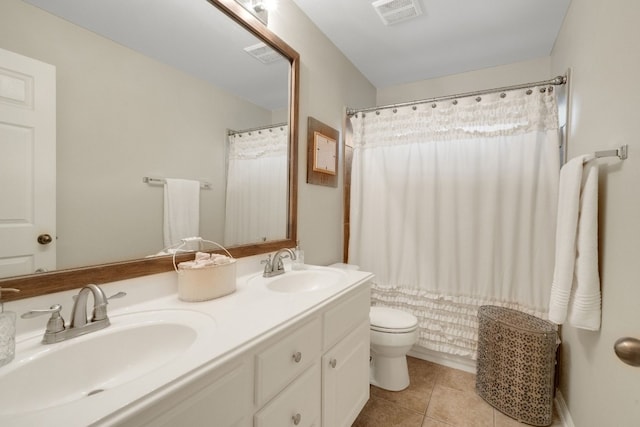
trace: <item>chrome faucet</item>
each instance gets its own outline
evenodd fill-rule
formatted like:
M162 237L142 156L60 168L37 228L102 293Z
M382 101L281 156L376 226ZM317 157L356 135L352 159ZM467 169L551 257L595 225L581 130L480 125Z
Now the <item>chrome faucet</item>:
M287 248L282 248L277 251L274 255L272 260L270 254L267 259L261 262L266 264L264 269L263 276L267 278L282 274L286 271L284 269L283 258L289 256L292 260L296 260L296 255L291 249Z
M72 310L72 314L70 328L82 328L89 324L97 322L103 322L107 323L104 327L108 326L109 322L107 314L107 297L101 288L93 284L89 284L81 289L77 296L74 299L74 305ZM94 306L90 322L87 317L87 301L89 293L93 293Z
M108 300L112 298L119 298L125 296L126 292L120 292L108 298L100 287L94 284L90 284L82 288L76 297L74 297L74 303L71 321L68 327L65 326L65 322L60 313L63 306L56 304L48 309L40 310L32 310L21 315L22 318L31 318L45 314L51 314L42 341L45 345L59 342L105 328L111 324L107 315L107 308ZM94 305L91 319L87 319L87 301L90 293L93 295Z

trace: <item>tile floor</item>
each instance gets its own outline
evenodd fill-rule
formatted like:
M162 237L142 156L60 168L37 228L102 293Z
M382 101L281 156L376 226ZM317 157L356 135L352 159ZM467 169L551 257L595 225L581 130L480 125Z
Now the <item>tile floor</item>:
M352 427L511 427L526 426L496 410L475 393L475 375L462 371L414 358L408 357L409 372L411 384L407 389L399 392L389 392L371 385L370 398ZM555 414L552 427L561 427L562 423Z

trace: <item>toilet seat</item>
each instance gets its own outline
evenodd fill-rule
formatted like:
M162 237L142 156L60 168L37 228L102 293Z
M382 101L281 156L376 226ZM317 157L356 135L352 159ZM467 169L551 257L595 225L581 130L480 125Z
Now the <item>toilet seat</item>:
M399 310L386 307L370 307L370 330L387 333L406 333L414 331L417 327L418 322L416 317L409 313Z

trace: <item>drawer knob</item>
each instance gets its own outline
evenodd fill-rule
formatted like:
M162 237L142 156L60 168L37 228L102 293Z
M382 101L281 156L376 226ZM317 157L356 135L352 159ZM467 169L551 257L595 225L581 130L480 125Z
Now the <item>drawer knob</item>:
M335 368L337 365L337 360L334 358L330 360L329 365L333 368Z
M300 413L296 413L296 414L292 416L292 421L294 425L299 425L299 424L301 420L301 415Z
M292 356L293 360L297 363L301 362L302 356L301 352L295 352Z

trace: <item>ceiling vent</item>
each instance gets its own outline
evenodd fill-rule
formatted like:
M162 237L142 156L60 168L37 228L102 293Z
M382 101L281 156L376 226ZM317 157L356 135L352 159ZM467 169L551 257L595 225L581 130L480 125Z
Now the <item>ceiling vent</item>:
M377 0L372 3L372 5L382 20L385 25L392 25L418 16L422 14L421 9L417 0Z
M277 61L283 59L283 58L280 54L264 43L260 43L244 48L244 51L266 65Z

